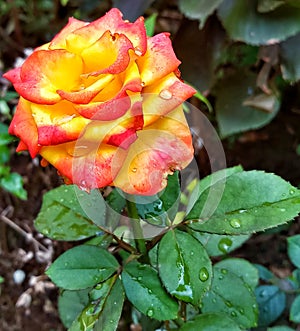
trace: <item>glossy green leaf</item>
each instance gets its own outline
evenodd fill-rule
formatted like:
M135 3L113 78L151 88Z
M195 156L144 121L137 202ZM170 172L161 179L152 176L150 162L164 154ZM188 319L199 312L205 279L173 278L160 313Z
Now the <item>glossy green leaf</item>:
M280 103L275 95L268 95L268 107L271 107L270 111L265 111L265 109L260 109L260 107L247 106L245 103L249 97L253 97L256 86L257 75L253 73L240 70L227 75L223 78L215 85L214 92L216 99L215 110L221 137L225 138L226 137L241 132L262 127L271 121L279 110Z
M88 303L89 301L88 292L89 294L90 289L83 289L85 290L72 291L66 290L62 292L59 296L58 301L58 309L60 317L65 327L68 328L70 327L72 323L81 312Z
M229 258L221 261L215 264L215 266L219 268L224 272L224 270L230 271L231 272L238 276L247 284L254 290L255 288L258 284L259 280L258 271L256 267L248 261L244 259L238 258Z
M23 200L27 200L27 192L23 187L23 180L22 176L17 173L13 172L8 174L0 179L0 187L1 187L12 194L19 198Z
M176 215L180 201L180 191L179 174L180 173L176 172L172 175L168 176L168 182L167 186L161 195L151 196L135 196L136 206L137 210L140 217L147 222L154 225L164 227L169 225L170 221L174 219Z
M145 19L145 24L146 32L148 37L152 37L154 35L155 29L156 21L158 14L156 13L154 13Z
M74 290L82 289L93 286L96 284L105 280L113 274L119 268L119 264L112 254L111 254L104 249L95 246L85 245L79 245L65 252L57 258L46 272L46 273L57 286L65 289Z
M278 176L260 171L245 171L236 173L227 178L224 191L221 193L218 187L218 182L212 187L204 191L198 198L192 209L185 219L190 220L196 220L190 222L189 226L195 230L220 234L245 234L260 231L280 225L294 218L300 211L300 191ZM221 198L219 204L213 212L209 210L202 212L210 190L215 190L216 199Z
M209 204L208 209L213 209L216 199L215 192L218 191L222 194L225 187L225 184L228 177L236 173L244 171L241 166L237 166L229 168L220 170L200 180L200 182L195 187L191 193L187 207L187 214L189 214L192 208L195 204L200 196L202 195L204 191L212 189L214 192L211 193L211 198L206 200L206 204Z
M10 157L10 153L9 148L5 145L0 145L0 165L8 162Z
M200 22L200 29L202 29L203 28L207 18L214 12L223 1L224 0L213 0L209 1L203 0L179 0L179 8L182 13L188 17L192 19L198 19Z
M206 251L199 241L189 234L181 231L174 230L169 230L164 236L161 241L158 250L158 257L159 275L168 292L180 300L197 305L199 304L204 293L209 289L212 279L212 269L211 262Z
M0 123L0 145L6 145L10 143L16 139L8 133L8 126L2 123Z
M267 331L295 331L295 330L287 326L276 326L268 328L267 327Z
M259 278L265 281L269 282L275 279L276 278L274 274L265 267L261 265L257 264L254 264L254 265L257 269L258 270Z
M82 312L72 324L69 331L116 331L123 307L125 295L124 297L124 290L121 281L117 275L98 285L90 293L90 303L86 306Z
M292 263L298 268L300 268L300 235L295 235L287 238L288 248L288 255Z
M273 285L263 285L256 288L255 293L259 307L259 326L268 326L278 318L283 312L285 308L286 304L286 296L284 292L280 290L277 286Z
M196 239L200 241L205 248L209 256L218 256L230 253L241 246L245 242L250 238L250 235L237 235L233 236L225 235L221 235L195 231L191 230L191 233Z
M69 241L80 240L95 235L99 230L92 222L90 218L87 214L87 210L85 206L90 210L95 209L94 213L96 213L99 221L103 220L105 217L105 202L98 199L97 191L93 191L89 194L80 190L74 185L63 185L48 192L44 195L41 209L34 223L37 230L46 236L53 239ZM98 205L94 205L96 201Z
M266 13L272 11L286 3L286 1L284 0L258 0L257 7L258 12L262 13Z
M232 318L228 317L226 314L218 313L205 313L207 314L202 314L198 316L193 320L186 323L178 330L181 331L221 331L219 330L237 331L241 330L239 327Z
M165 320L175 319L177 317L178 309L178 303L173 299L169 295L165 290L160 280L156 271L152 267L135 262L131 262L126 265L122 273L122 281L128 300L141 312L149 317L162 321Z
M284 79L294 83L300 79L300 64L299 60L300 54L300 33L294 36L289 38L283 42L279 44L280 50L280 54L282 75Z
M256 301L253 291L242 279L227 269L214 267L213 270L214 277L210 291L206 293L202 301L202 313L223 313L232 318L234 322L242 328L249 328L257 326L257 317L258 313Z
M227 0L222 2L218 9L218 14L227 32L232 39L243 41L249 44L256 45L262 45L278 43L299 32L300 32L300 26L299 22L300 18L300 9L286 5L281 6L267 13L259 13L257 10L257 1L249 0L239 1L241 0Z
M298 295L294 300L291 306L290 313L290 320L295 323L300 323L300 295Z

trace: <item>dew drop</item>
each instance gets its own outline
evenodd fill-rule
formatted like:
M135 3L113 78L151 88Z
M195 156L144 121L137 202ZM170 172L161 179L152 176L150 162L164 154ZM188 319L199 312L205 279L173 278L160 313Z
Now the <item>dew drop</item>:
M231 302L230 301L226 301L225 303L227 307L232 307L233 306Z
M240 308L239 311L241 315L244 315L244 309L242 308Z
M148 289L148 293L151 294L153 293L151 289Z
M141 281L142 280L142 276L140 276L136 278L138 279L136 280Z
M289 194L290 192L290 196L291 195L295 194L295 190L294 189L290 189Z
M228 273L228 270L223 268L221 270L222 275L223 273L224 275Z
M229 250L232 245L232 240L229 238L223 238L219 241L218 246L218 248L221 252L226 254Z
M230 222L229 221L231 227L235 229L237 229L241 227L241 221L239 219L233 218L235 219L231 219Z
M101 284L97 284L95 287L96 290L100 290L101 289L103 285Z
M287 210L284 208L280 208L281 213L282 212L285 212Z
M209 273L207 269L204 267L200 269L199 275L199 279L203 282L207 281L209 277Z
M190 254L192 257L194 255L194 251L191 251Z
M140 49L136 48L135 47L135 51L134 51L137 56L142 56L142 51Z
M163 90L159 93L159 95L160 97L165 100L169 100L171 99L173 95L172 96L172 92L168 91L170 90L165 89Z
M132 168L131 172L132 171L134 173L138 172L137 171L137 168Z
M232 311L231 314L232 317L236 317L237 315L238 314L234 311Z
M216 298L213 298L212 301L214 303L218 302L217 301Z
M224 278L223 274L222 276L221 274L218 278L220 279L218 280L223 280Z
M153 309L149 308L151 309L148 309L146 313L148 317L152 317L154 313Z

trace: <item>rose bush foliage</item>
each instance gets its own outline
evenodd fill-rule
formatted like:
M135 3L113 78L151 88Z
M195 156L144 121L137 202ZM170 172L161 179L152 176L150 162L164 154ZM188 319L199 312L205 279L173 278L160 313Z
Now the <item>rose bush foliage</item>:
M52 164L64 178L67 183L74 183L84 189L101 188L111 184L130 194L152 195L162 190L166 185L167 175L188 165L193 157L193 150L190 132L182 108L182 103L194 94L195 90L181 81L178 67L180 62L174 53L168 33L161 33L147 38L142 16L133 23L123 20L121 12L117 9L111 9L105 16L89 24L71 17L68 23L49 43L37 48L25 61L21 67L10 70L3 76L13 83L15 89L21 95L9 132L21 139L17 151L28 150L31 156L42 155L42 165Z

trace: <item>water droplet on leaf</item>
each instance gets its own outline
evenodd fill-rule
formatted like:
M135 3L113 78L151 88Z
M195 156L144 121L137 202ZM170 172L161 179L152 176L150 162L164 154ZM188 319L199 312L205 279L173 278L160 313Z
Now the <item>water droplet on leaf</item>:
M223 273L224 275L228 273L228 270L223 268L221 270L222 275Z
M230 301L226 301L225 303L227 307L232 307L233 306L231 302Z
M232 240L229 238L223 238L219 241L218 246L218 248L221 252L226 254L229 250L232 245Z
M231 314L232 317L236 317L237 315L238 314L234 311L232 311Z
M291 195L295 194L295 190L294 189L290 189L289 194L290 192L290 196Z
M146 314L147 314L148 317L152 317L154 313L153 309L148 309Z
M200 269L199 275L199 279L203 282L207 281L209 277L209 273L207 269L207 268L204 267Z
M231 227L234 227L232 228L237 229L241 227L241 221L239 219L233 218L235 219L230 220L230 222L229 222Z

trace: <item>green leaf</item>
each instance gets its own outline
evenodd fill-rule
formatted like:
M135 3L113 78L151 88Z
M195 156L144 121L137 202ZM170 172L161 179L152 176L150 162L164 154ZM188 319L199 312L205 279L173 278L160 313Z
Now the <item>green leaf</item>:
M191 194L187 207L187 214L189 214L192 208L197 201L198 197L202 195L204 191L212 188L215 190L216 185L218 185L218 190L223 192L227 178L235 173L242 172L243 168L239 166L229 168L220 170L200 180L199 184L195 187ZM208 205L208 209L214 208L216 199L215 194L211 194L210 199L207 200L206 204Z
M0 179L0 186L12 194L19 198L23 200L27 200L27 192L23 187L23 180L22 176L17 173L12 172L8 174Z
M2 114L8 116L10 112L10 109L6 101L2 100L0 100L0 114Z
M227 32L232 39L242 41L254 45L264 45L277 43L284 40L300 31L300 27L299 23L300 17L300 9L285 5L279 7L272 11L265 13L258 13L256 6L258 1L248 0L243 1L237 0L227 0L222 2L218 9L218 14Z
M63 185L48 192L44 195L41 209L35 221L35 226L37 230L46 236L58 240L72 241L84 239L95 235L99 230L96 226L92 224L92 221L87 214L87 209L89 212L93 210L100 222L101 223L105 217L105 201L98 197L98 191L94 190L89 194L80 190L74 185ZM96 217L95 214L91 216Z
M81 245L73 248L60 255L49 268L46 273L57 286L70 290L75 290L82 289L93 286L96 284L105 280L113 274L119 268L119 264L112 254L109 253L104 249L95 246Z
M6 91L5 95L3 97L1 94L0 99L1 100L3 100L8 102L9 101L14 100L12 99L16 99L20 96L19 95L17 92L11 91Z
M300 191L278 176L260 171L246 171L233 174L227 178L226 184L223 193L218 186L218 182L209 189L205 190L198 198L192 209L185 219L189 220L194 220L189 225L193 230L219 234L243 234L252 233L280 225L294 218L300 212ZM221 198L219 203L214 212L209 209L203 212L202 211L205 204L210 190L215 193L215 199Z
M290 321L294 322L295 323L300 323L300 295L298 295L294 300L291 306L290 311Z
M140 217L147 222L156 226L164 227L169 225L170 221L174 219L176 215L180 201L180 190L179 175L177 171L172 175L168 176L168 184L167 186L161 195L151 196L135 196L136 206L137 210Z
M199 232L191 230L191 234L198 240L200 241L205 248L209 256L218 256L230 253L241 246L245 242L250 238L250 235L238 235L232 236L226 235L222 235Z
M258 0L257 8L258 12L262 13L266 13L272 11L281 6L287 2L284 0Z
M236 324L237 324L242 328L249 328L257 326L257 314L258 316L257 306L254 294L252 290L242 279L226 269L215 267L214 266L213 271L214 276L211 288L209 292L207 292L202 302L202 313L223 313L232 318Z
M300 268L300 235L295 235L287 238L288 248L288 255L292 263L298 268Z
M0 145L6 145L10 143L16 139L8 133L8 126L2 123L0 123Z
M274 326L276 327L267 328L267 331L295 331L295 330L287 326Z
M216 331L224 330L225 331L237 331L241 330L234 320L230 318L225 314L219 313L205 313L207 314L202 314L198 316L192 321L190 321L184 324L179 330L180 331Z
M282 75L284 79L293 83L300 79L300 64L299 60L300 54L300 33L294 36L289 38L283 42L279 44L280 49L280 53L281 65Z
M156 21L158 14L156 13L154 13L151 15L146 19L145 20L145 24L146 32L148 37L152 37L154 35L155 29Z
M4 279L1 275L0 278L0 284L4 282Z
M257 268L248 261L244 259L238 258L228 258L217 263L217 264L214 265L219 268L224 272L224 270L230 271L231 272L238 276L247 284L248 284L253 291L258 284L259 280L258 272Z
M254 106L257 102L247 103L248 98L255 98L254 92L256 88L256 83L257 75L253 73L240 70L224 76L215 86L214 93L216 99L215 110L221 137L224 138L234 134L252 129L260 128L270 122L278 112L280 104L278 99L274 94L270 95L262 94L259 99L267 98L263 103L264 107L268 107L267 111L263 108L261 108L261 101L255 108Z
M65 290L59 295L58 302L58 309L60 317L65 327L68 328L70 327L72 323L81 312L88 303L89 301L88 294L91 289L83 289L85 290L73 291Z
M94 290L91 291L90 296L90 303L86 306L82 312L73 323L69 331L116 331L122 310L124 301L124 290L121 282L117 275L96 286Z
M0 165L3 164L7 163L8 162L10 157L10 153L9 148L5 145L0 145Z
M205 0L179 0L179 7L181 12L188 17L192 19L197 19L201 22L199 28L201 29L203 28L207 18L211 15L213 14L213 13L223 1L224 0L213 0L209 1Z
M135 262L131 262L126 265L122 273L122 282L128 299L138 310L149 317L162 321L177 318L178 308L178 303L170 297L163 287L156 271L152 267Z
M286 304L286 297L285 293L280 290L277 286L273 285L262 285L255 289L255 293L259 307L259 326L268 326L278 318L283 312L285 308Z
M275 275L266 268L263 266L258 264L254 264L254 265L257 269L259 274L259 278L267 282L269 282L275 279L276 279Z
M210 286L212 279L212 269L211 262L204 247L192 236L184 232L175 230L176 231L170 230L164 236L159 244L158 253L158 257L159 275L168 292L180 300L197 305L199 305L201 299Z

